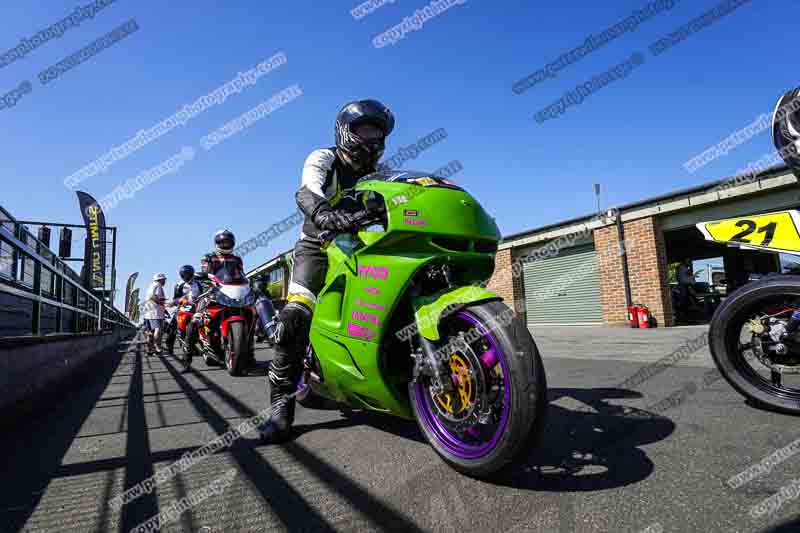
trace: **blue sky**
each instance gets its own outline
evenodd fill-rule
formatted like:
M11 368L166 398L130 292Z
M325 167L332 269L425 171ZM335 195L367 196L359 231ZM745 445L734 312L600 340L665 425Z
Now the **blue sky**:
M34 88L13 107L0 111L3 178L0 204L17 217L80 223L76 197L62 182L71 173L279 51L286 53L287 63L238 94L231 97L77 187L100 198L124 182L190 146L197 150L196 158L123 202L107 214L108 223L119 227L118 287L136 270L145 280L159 270L167 273L171 285L181 264L199 262L217 228L230 227L243 242L291 213L303 161L312 149L332 145L334 113L348 100L368 97L382 100L394 110L398 123L387 145L387 155L438 128L446 128L448 137L405 166L429 171L457 159L465 169L455 177L495 215L504 235L587 213L594 209L593 183L602 182L604 208L728 176L773 149L766 131L692 175L682 163L772 109L781 93L797 84L796 39L785 22L798 8L796 0L753 1L656 58L647 46L718 3L711 1L683 1L519 96L510 90L513 83L648 4L644 0L589 3L466 0L389 47L374 49L372 39L428 3L418 0L395 0L358 21L349 14L359 0L269 2L240 0L235 2L118 0L85 22L0 70L0 95L29 80ZM0 8L0 53L90 2L4 2ZM532 116L577 85L629 58L637 50L646 61L627 76L595 93L557 119L538 124ZM301 87L304 95L206 153L200 146L200 138L294 83ZM37 74L133 17L140 29L47 85L40 84ZM243 259L248 269L292 246L298 232L293 231Z

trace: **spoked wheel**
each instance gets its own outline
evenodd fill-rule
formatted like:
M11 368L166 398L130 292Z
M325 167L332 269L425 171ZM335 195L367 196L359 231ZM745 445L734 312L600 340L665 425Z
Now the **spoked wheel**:
M456 469L471 476L482 477L495 473L521 454L528 453L538 442L545 422L546 408L546 381L540 356L528 331L516 317L506 324L494 324L498 316L506 316L509 308L498 302L491 302L454 313L443 326L447 333L442 345L447 347L453 392L436 392L428 382L411 383L410 388L411 402L418 424L428 440L440 455Z
M800 414L800 336L787 330L792 314L800 308L800 276L779 276L747 285L732 295L719 309L713 320L709 334L711 353L721 374L738 392L755 402L773 409L792 414Z

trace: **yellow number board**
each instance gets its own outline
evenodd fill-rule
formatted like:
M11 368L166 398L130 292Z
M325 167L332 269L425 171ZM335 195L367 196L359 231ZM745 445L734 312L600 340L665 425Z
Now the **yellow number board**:
M704 235L706 239L722 243L736 244L747 247L752 247L779 251L800 252L800 234L798 230L798 223L800 216L796 210L727 219L718 221L700 223L696 225Z

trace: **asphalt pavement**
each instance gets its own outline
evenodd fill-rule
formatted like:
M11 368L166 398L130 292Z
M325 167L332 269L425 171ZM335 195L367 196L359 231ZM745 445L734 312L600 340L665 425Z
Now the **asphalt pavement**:
M757 532L800 531L800 503L787 488L800 468L800 457L790 454L736 489L727 481L800 437L795 418L750 406L718 376L704 345L632 387L621 386L639 371L704 336L704 327L648 330L558 327L533 329L544 360L550 392L549 419L543 442L506 475L491 482L472 480L451 470L421 438L415 424L367 413L297 408L297 438L285 446L264 446L250 433L171 476L166 469L266 408L264 368L238 379L197 359L191 372L183 373L176 359L144 355L143 345L134 342L106 355L98 367L55 400L49 410L3 433L0 443L0 532L55 532L132 531L160 513L168 519L161 531L214 532L262 531L647 532ZM120 507L114 498L155 474L161 480L153 490ZM771 497L781 501L776 511L755 516L754 507ZM263 366L272 353L261 347L256 354Z

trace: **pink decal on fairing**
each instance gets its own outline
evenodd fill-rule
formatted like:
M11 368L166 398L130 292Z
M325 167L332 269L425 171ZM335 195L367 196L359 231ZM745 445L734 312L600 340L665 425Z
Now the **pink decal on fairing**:
M428 224L427 220L408 217L404 218L403 223L407 225L413 225L424 226L428 225Z
M372 314L358 311L352 311L351 316L353 319L362 321L369 322L375 325L380 325L380 317Z
M370 340L375 336L375 332L366 327L350 322L348 322L348 334L358 337L361 337Z
M356 305L360 307L365 307L376 310L381 311L385 311L385 307L382 304L369 302L356 298Z
M387 279L389 272L387 267L383 266L363 265L358 265L358 273L359 277L364 278L382 279L383 280Z
M376 295L380 292L378 288L374 287L365 287L364 290L368 293Z

